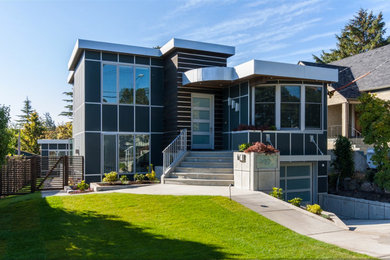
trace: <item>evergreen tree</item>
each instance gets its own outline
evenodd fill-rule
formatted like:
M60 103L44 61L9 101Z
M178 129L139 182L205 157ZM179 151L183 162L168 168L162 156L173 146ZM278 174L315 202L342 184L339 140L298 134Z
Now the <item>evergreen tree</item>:
M361 9L348 23L341 32L341 35L336 35L337 41L337 49L332 49L328 52L322 51L321 57L313 56L314 60L318 63L328 63L371 50L388 44L390 43L390 37L384 38L386 31L382 13L381 11L377 16L373 15L373 12L368 13L367 10Z
M36 154L39 154L39 146L37 142L40 137L44 134L45 128L37 112L32 112L21 130L21 149L24 151Z
M49 131L51 131L55 130L56 126L54 121L51 116L50 113L46 112L44 115L44 120L43 118L45 128Z
M73 119L73 91L69 91L71 92L63 92L63 93L66 97L66 98L62 100L68 104L63 107L67 110L60 113L59 116L64 116L70 118L68 119Z
M21 119L17 120L16 120L19 126L23 126L27 121L27 119L34 110L32 109L31 102L28 98L27 96L26 99L24 102L23 108L21 110L22 114L17 116Z
M6 155L8 155L11 151L10 143L12 138L12 134L10 130L9 131L8 126L10 119L10 111L9 107L4 106L0 106L0 167L4 162Z

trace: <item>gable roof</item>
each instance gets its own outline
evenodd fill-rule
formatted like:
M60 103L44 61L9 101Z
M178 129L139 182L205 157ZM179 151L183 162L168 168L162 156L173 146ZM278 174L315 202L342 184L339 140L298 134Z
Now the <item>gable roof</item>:
M375 71L347 87L337 91L346 98L351 99L359 97L361 92L367 92L386 88L390 88L390 61L383 63L390 59L390 44L385 46L371 50L367 52L359 54L336 61L329 64L317 64L317 63L301 61L300 64L309 66L328 67L339 68L339 80L337 83L333 83L332 86L337 89L349 83L355 79L374 69L381 64L384 64L375 70Z

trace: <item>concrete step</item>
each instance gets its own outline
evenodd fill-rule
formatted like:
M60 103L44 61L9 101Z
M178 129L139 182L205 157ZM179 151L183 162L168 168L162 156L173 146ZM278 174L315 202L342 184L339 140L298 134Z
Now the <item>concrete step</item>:
M207 168L211 167L232 168L233 166L233 162L202 162L191 162L183 161L180 163L180 167L198 167Z
M195 185L214 186L229 186L230 184L234 184L234 181L232 180L219 180L199 179L190 179L172 178L165 178L165 184L170 184L189 185Z
M233 167L223 168L216 166L218 167L181 167L181 166L175 168L175 172L190 172L209 173L223 173L232 174L233 172Z
M193 157L229 157L233 158L233 153L230 151L190 151L188 155L188 156Z
M234 180L234 176L233 174L215 173L191 173L179 172L175 172L170 174L169 178L188 179L200 179L219 180Z
M233 162L233 158L231 157L208 157L190 156L186 156L184 160L182 161L189 162Z

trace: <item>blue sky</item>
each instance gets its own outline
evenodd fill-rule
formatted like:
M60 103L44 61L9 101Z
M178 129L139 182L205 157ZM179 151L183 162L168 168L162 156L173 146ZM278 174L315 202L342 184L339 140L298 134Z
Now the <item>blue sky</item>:
M300 60L312 60L311 54L319 54L322 49L327 50L336 46L334 34L338 33L360 8L372 10L377 13L382 10L387 27L390 25L390 0L304 0L300 1L290 0L184 0L100 1L8 1L0 0L0 104L11 105L11 113L14 120L19 113L24 99L28 96L34 108L41 114L49 112L58 124L69 120L58 116L64 105L62 92L71 90L66 82L68 61L75 42L77 38L151 47L164 44L172 37L189 39L236 46L236 55L229 59L229 65L235 65L251 59L259 59L295 63Z

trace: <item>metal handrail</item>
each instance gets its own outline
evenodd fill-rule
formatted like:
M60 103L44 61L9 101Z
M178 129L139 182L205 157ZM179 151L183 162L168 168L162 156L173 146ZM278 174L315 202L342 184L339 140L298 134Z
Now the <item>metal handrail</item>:
M165 175L169 173L171 169L175 167L182 157L187 151L187 129L182 129L179 134L163 151L163 169L162 182L163 184L163 179Z

